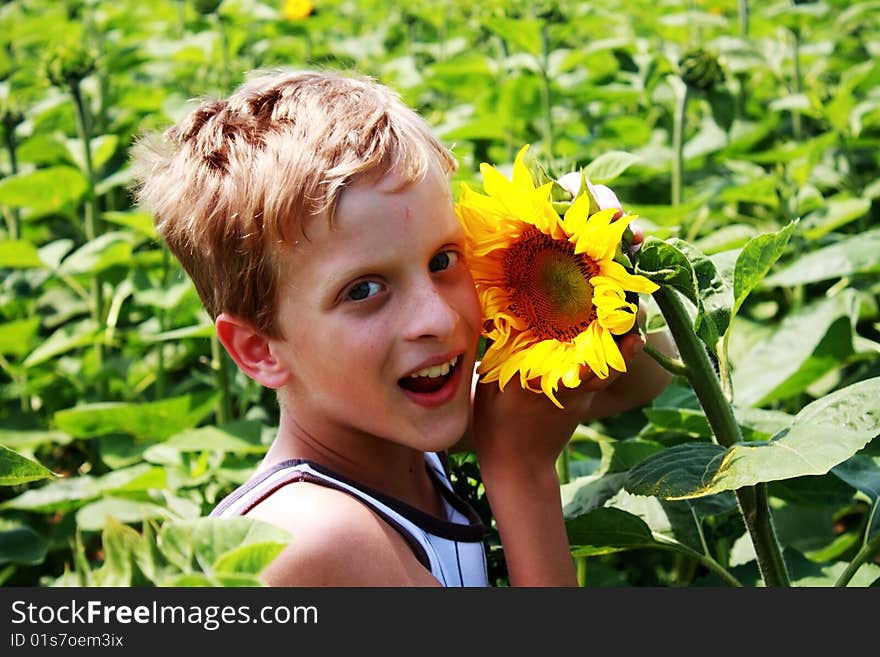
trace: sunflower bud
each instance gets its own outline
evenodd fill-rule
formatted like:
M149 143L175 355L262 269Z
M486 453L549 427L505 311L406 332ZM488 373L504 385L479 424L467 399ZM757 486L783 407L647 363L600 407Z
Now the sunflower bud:
M717 57L713 54L701 48L697 48L684 54L679 64L682 79L690 88L700 91L710 91L725 81L725 75Z
M65 88L77 85L96 70L96 58L93 53L80 44L74 43L68 43L60 46L50 54L43 67L43 73L50 83L56 86Z
M222 0L194 0L193 3L196 10L199 14L208 15L216 12Z

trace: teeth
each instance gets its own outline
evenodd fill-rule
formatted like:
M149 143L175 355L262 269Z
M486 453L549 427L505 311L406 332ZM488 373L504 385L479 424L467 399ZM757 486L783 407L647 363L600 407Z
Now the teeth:
M411 378L424 377L434 378L446 375L456 365L458 358L457 356L447 362L437 365L425 368L410 375Z

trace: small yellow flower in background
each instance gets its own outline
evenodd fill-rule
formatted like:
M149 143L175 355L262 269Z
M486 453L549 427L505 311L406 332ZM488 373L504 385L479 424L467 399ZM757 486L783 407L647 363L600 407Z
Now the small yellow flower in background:
M636 320L637 305L626 300L626 293L653 293L659 287L645 277L632 274L614 259L625 231L636 216L623 214L616 206L591 212L591 194L581 192L561 217L551 202L552 181L537 187L524 160L526 145L515 158L512 181L486 162L481 165L485 194L477 193L464 184L455 210L466 232L470 267L480 299L484 322L484 335L491 341L478 369L484 382L498 381L501 389L518 373L522 387L545 394L560 408L555 395L560 383L572 389L580 384L583 365L598 377L607 379L611 368L623 372L627 368L613 336L630 332Z
M289 20L300 20L306 18L314 12L314 6L310 0L284 0L281 12L284 17Z

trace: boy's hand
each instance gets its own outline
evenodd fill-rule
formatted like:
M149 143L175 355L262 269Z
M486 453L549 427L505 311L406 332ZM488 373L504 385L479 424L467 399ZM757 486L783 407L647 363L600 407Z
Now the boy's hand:
M543 468L549 463L555 464L556 459L583 418L588 416L595 394L611 385L621 373L611 370L609 377L602 379L589 372L583 379L580 386L572 389L561 386L555 396L565 408L559 409L545 395L522 389L515 381L511 381L502 393L497 384L477 384L474 399L474 442L483 469L488 461L500 460L511 466L518 462L522 468ZM636 333L629 333L620 340L619 347L626 362L643 349L643 339Z

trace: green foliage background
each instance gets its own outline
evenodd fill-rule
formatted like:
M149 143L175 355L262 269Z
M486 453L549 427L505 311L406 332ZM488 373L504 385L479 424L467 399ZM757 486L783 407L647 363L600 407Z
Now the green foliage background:
M358 70L389 84L424 115L460 159L456 180L479 186L479 162L507 166L526 142L556 175L585 166L592 180L611 183L627 210L638 214L647 236L680 246L692 263L710 262L713 275L730 282L743 247L793 225L734 313L725 345L736 416L747 441L769 441L810 404L879 376L880 164L880 2L769 2L684 0L572 3L549 0L484 3L442 0L398 6L374 1L316 1L312 15L295 21L280 14L281 1L20 0L0 3L0 114L4 142L0 160L0 579L5 585L250 584L287 539L263 526L216 525L197 519L250 473L271 440L278 413L272 396L238 372L224 357L190 283L156 238L150 218L131 205L129 150L137 134L170 126L201 98L227 94L257 67L328 67ZM566 457L562 492L582 584L595 586L716 585L718 574L691 553L709 555L746 585L757 583L757 569L728 488L691 501L674 501L632 482L651 478L651 455L688 443L713 447L707 421L688 383L679 377L651 406L579 428ZM864 441L818 473L787 472L770 480L770 503L794 582L803 585L876 585L879 473L877 396L844 396L811 444L840 440L836 430L858 409ZM472 454L455 461L456 484L492 524ZM490 533L490 563L495 584L506 584L503 555ZM711 289L698 281L698 304L713 318ZM663 316L649 303L648 331L663 328ZM857 553L864 565L841 582L841 573Z

